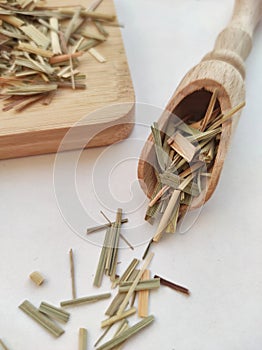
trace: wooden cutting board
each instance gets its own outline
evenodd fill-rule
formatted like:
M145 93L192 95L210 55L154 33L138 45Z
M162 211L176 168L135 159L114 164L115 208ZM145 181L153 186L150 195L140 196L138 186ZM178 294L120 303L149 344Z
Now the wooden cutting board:
M107 26L106 28L110 34L109 39L97 47L100 53L108 60L104 63L99 63L87 52L80 58L81 62L79 70L86 74L86 90L60 90L50 105L46 106L37 103L24 111L19 113L14 111L0 112L0 159L3 159L56 152L66 133L73 127L78 131L67 143L63 143L63 149L76 149L83 146L83 138L89 141L85 147L92 147L106 145L117 142L125 138L130 134L133 124L135 97L122 39L120 28ZM112 0L104 0L97 10L109 14L115 14L115 8ZM75 4L73 0L55 1L49 1L50 6ZM81 0L76 2L87 7L91 1ZM114 107L106 108L113 105Z

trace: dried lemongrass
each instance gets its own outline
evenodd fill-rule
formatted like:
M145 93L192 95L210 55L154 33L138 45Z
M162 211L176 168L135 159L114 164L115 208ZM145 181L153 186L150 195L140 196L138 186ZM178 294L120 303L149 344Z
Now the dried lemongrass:
M8 23L17 28L19 28L25 23L23 22L25 21L21 20L15 16L11 15L8 15L0 14L0 20L4 21L4 22Z
M26 85L38 85L42 80L46 83L44 91L39 92L43 98L34 98L28 95L28 103L24 100L16 110L22 110L35 102L43 100L47 106L56 94L50 93L55 83L58 89L66 87L74 89L85 89L85 84L80 82L86 77L77 69L80 63L78 59L86 51L107 40L108 34L103 25L116 20L114 15L87 10L82 6L77 5L57 7L43 6L40 1L18 0L7 6L0 9L0 43L2 47L0 65L1 74L0 78L5 75L17 77L17 84L12 85L19 89L19 93L23 94L23 77L32 76ZM8 84L3 84L4 89L0 92L2 96L9 95L14 97L8 108L2 110L9 110L18 106L14 95L10 95ZM105 58L96 50L91 50L90 54L100 62L104 62ZM69 70L63 73L64 65L70 66ZM51 98L46 100L46 94ZM23 95L27 96L27 90Z
M87 329L85 328L80 328L79 331L79 345L78 349L81 350L87 350Z
M146 317L148 316L148 312L149 294L149 290L141 290L138 294L138 316L141 317ZM150 270L146 269L148 270L145 270L141 278L141 281L144 281L149 279L150 277Z
M44 278L40 272L36 271L35 271L33 272L29 275L29 276L32 281L38 286L42 285L43 284L45 279Z
M156 122L152 127L152 133L155 149L157 164L155 168L156 184L146 214L145 219L151 222L160 213L162 217L152 241L158 242L162 236L164 232L175 232L177 225L179 219L185 211L186 207L190 206L194 198L198 197L206 187L206 178L210 177L215 161L222 131L222 125L226 122L246 104L244 102L233 108L224 115L221 112L221 107L217 108L218 100L219 90L215 89L212 95L207 109L203 118L199 120L199 116L188 115L183 119L187 124L183 123L183 121L175 122L171 120L167 125L165 131L160 131Z
M117 293L116 295L110 304L105 313L105 315L110 316L111 316L115 315L120 306L125 298L125 294L123 293Z
M101 294L95 295L79 298L70 300L63 301L59 303L61 307L76 306L84 304L91 303L110 298L111 294L112 293L105 293Z
M56 320L60 322L61 322L65 323L69 321L70 315L68 312L60 308L58 308L45 302L43 302L40 304L39 311Z
M70 271L71 279L72 295L73 299L76 299L76 288L75 275L75 271L74 256L73 251L71 248L69 252L70 264Z
M101 341L108 333L112 327L114 325L112 324L111 326L107 327L101 335L97 340L94 345L94 347L98 347L97 346Z
M143 265L141 269L138 273L127 293L117 312L117 316L118 315L122 314L126 307L128 303L130 298L135 290L136 287L140 279L144 272L147 268L151 261L154 255L152 252L150 253L149 253L145 260Z
M120 231L122 219L122 209L118 209L116 217L116 221L108 228L106 233L103 246L101 251L96 273L94 281L94 286L100 287L103 275L106 274L110 276L114 280L116 271L118 251L119 245Z
M179 154L188 162L191 162L193 159L198 150L198 147L194 146L189 140L180 133L178 132L176 132L174 136L172 138L172 143L170 143L170 147L172 148Z
M111 227L110 225L107 230L105 236L103 246L101 250L98 264L94 280L93 285L97 287L100 287L101 285L103 276L105 272L105 268L107 256L107 247L110 235Z
M121 284L123 282L128 281L131 275L139 263L139 260L135 258L134 258L129 265L122 275L119 280L119 284Z
M135 307L131 307L130 309L123 311L123 313L119 314L117 314L101 322L101 328L104 328L110 326L115 323L134 314L136 313L136 309Z
M42 49L42 48L37 47L30 44L21 42L16 48L24 52L27 52L42 56L43 57L50 58L55 55L54 54L52 51Z
M206 128L209 123L213 113L218 94L218 89L216 88L213 93L208 106L206 113L204 117L201 121L200 127L200 131L205 131Z
M118 345L119 345L143 329L151 324L154 320L154 316L150 315L142 320L121 333L97 348L97 350L109 350L113 349Z
M105 57L100 54L96 49L92 48L91 47L88 51L89 54L95 58L98 62L102 63L106 62L106 61Z
M155 275L154 278L158 278L160 280L160 284L166 286L170 287L170 288L183 293L188 295L190 294L190 290L189 292L188 288L184 287L169 281L157 275Z
M50 39L47 37L34 26L32 25L28 25L26 26L21 26L20 29L21 31L39 46L42 48L46 49L49 45L50 43Z
M19 308L38 323L44 328L52 334L57 337L61 336L64 332L64 330L45 315L40 312L36 307L29 302L30 301L25 300L19 307Z
M102 230L102 229L110 227L113 223L112 221L112 223L104 224L88 228L86 232L88 234L96 232ZM124 218L121 220L121 224L129 222L127 218Z
M153 279L149 279L143 280L143 279L139 282L138 283L134 290L135 291L140 291L156 289L160 287L160 280L156 278L151 278ZM122 293L127 293L132 285L132 282L128 281L124 282L122 282L119 287L119 292Z

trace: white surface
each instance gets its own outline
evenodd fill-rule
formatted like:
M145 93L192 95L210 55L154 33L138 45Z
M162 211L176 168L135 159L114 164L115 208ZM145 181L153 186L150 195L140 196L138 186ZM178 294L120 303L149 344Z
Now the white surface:
M244 110L216 193L205 207L196 223L187 233L169 236L153 249L155 254L151 270L189 288L193 294L188 298L165 287L151 296L150 311L156 318L155 324L126 344L123 349L182 350L259 350L262 346L262 287L261 162L262 150L261 146L262 28L260 24L256 34L253 51L247 61L247 106ZM76 235L63 219L56 201L53 179L55 155L42 156L0 162L0 230L1 234L0 297L0 336L12 350L37 349L72 350L77 348L77 331L79 327L88 327L90 350L100 333L99 324L104 317L103 313L109 302L105 301L72 310L72 317L63 336L56 341L19 310L17 306L26 298L36 304L43 300L54 303L71 297L68 252L72 246L76 255L77 290L80 296L110 290L108 278L104 279L102 288L98 291L91 286L98 259L100 248L93 243L99 243L103 234L94 235L91 243ZM189 69L199 61L204 54L211 50L216 36L229 20L233 1L128 0L124 1L116 0L119 18L125 25L123 35L138 102L164 107L179 81ZM114 214L107 211L121 205L129 214L130 224L124 232L129 240L138 244L146 241L155 229L142 222L145 206L144 197L136 182L136 159L148 131L147 126L137 125L129 140L121 144L105 149L86 150L82 155L77 173L77 183L81 199L90 216L86 223L80 222L81 233L96 220L103 222L98 210L104 210L112 219ZM59 190L59 201L64 205L68 222L78 215L72 202L62 175ZM137 246L134 253L127 249L121 249L119 272L123 270L133 257L140 257L147 243ZM28 275L34 270L40 270L47 278L47 283L38 289L29 282ZM138 117L138 123L150 125L154 118L154 113ZM74 157L73 151L65 157L62 164L65 174L69 171L70 157ZM109 182L107 173L117 162Z

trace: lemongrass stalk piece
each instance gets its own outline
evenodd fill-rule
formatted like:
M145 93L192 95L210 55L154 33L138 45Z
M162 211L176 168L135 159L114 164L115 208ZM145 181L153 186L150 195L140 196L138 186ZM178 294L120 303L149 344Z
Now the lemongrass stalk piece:
M149 290L141 290L138 294L138 316L141 317L147 317L148 315L149 294ZM146 269L143 274L141 278L141 281L144 281L149 279L150 277L150 270ZM160 280L159 281L160 283Z
M154 316L150 315L142 320L121 333L117 336L102 345L97 348L97 350L109 350L113 349L118 345L122 343L143 329L151 324L154 320Z
M93 48L90 48L88 51L89 54L93 57L99 62L101 63L105 63L106 62L106 58L99 53L97 49Z
M45 279L44 278L40 272L36 271L35 271L33 272L29 275L29 276L32 281L38 286L42 285L43 284Z
M85 328L80 328L79 331L79 345L78 349L81 350L87 350L87 329Z
M153 279L142 280L138 283L135 289L135 291L140 291L147 290L156 289L160 287L160 281L159 279L151 278ZM127 293L132 285L132 282L128 281L126 282L122 282L119 287L119 292L122 293Z
M75 275L75 271L74 256L73 251L71 248L69 252L70 262L70 271L71 279L72 295L73 299L77 298L76 297L76 288Z
M70 313L60 308L58 308L45 302L42 302L39 308L39 311L56 320L60 322L64 322L64 323L68 322L70 317Z
M154 255L152 252L150 253L149 253L145 260L143 265L137 276L133 282L133 283L126 295L125 298L119 308L117 312L117 315L121 315L125 309L128 303L131 296L135 290L136 287L142 275L147 268L151 261Z
M57 337L61 336L64 332L64 330L50 319L39 311L36 307L29 302L30 301L25 300L19 307L19 308L38 323L44 328L52 334Z
M111 294L112 293L105 293L101 294L90 296L80 298L69 300L64 301L60 302L60 305L61 307L76 306L89 303L96 302L105 299L110 298Z
M123 313L115 315L101 322L101 328L104 328L109 326L119 321L132 315L136 313L136 309L135 307L131 307L130 309L124 311Z

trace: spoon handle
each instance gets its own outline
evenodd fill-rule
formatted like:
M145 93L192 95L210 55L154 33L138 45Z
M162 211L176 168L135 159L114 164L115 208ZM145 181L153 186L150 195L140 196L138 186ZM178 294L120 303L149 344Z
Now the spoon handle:
M252 48L252 43L253 33L262 16L262 0L236 0L231 20L227 27L218 35L212 52L207 54L203 59L204 60L216 59L224 61L234 66L241 74L243 79L245 75L244 61L249 54Z

